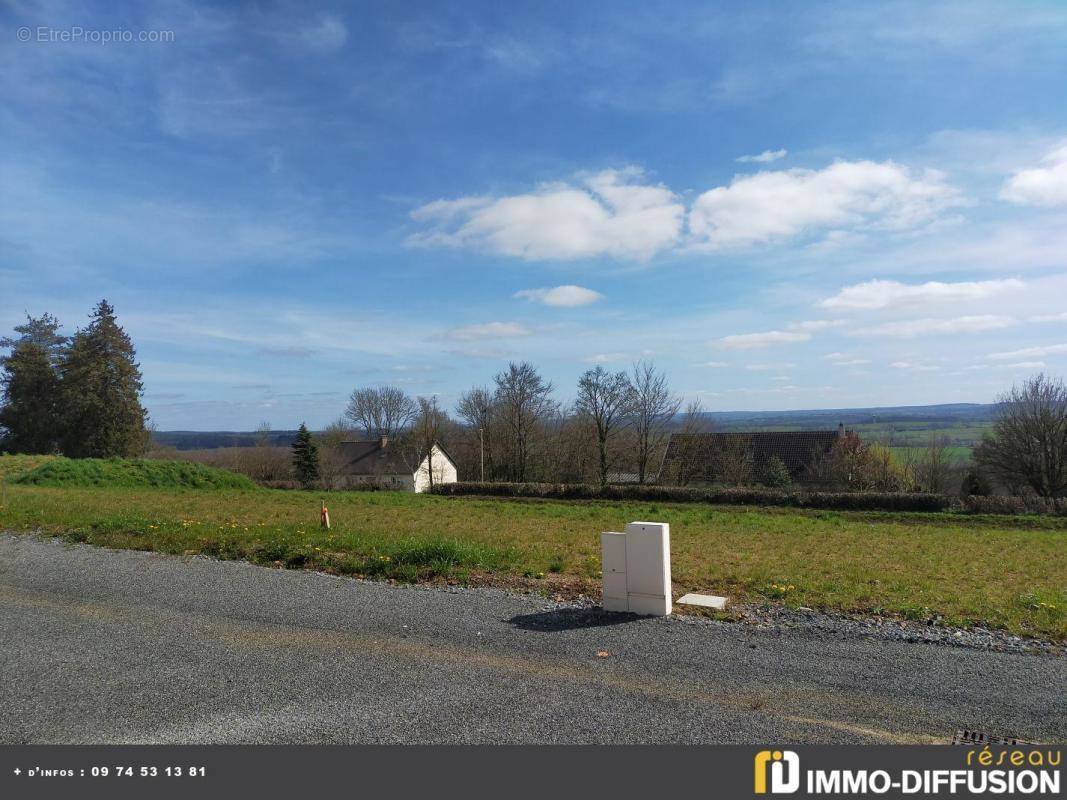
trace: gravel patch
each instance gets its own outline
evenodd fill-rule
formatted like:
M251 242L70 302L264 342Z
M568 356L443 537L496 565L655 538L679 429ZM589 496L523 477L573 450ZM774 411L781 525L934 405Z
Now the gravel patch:
M1039 742L1067 741L1067 660L1034 653L920 643L827 615L755 615L746 622L725 622L688 615L655 619L603 612L588 595L575 602L491 588L404 586L226 561L73 545L39 537L0 535L0 743L725 743L789 742L892 743L947 742L962 728Z

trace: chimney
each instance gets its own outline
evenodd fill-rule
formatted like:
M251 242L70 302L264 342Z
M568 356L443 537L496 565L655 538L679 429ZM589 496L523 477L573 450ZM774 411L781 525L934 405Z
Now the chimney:
M845 432L845 428L843 424L844 423L839 423L839 425L837 431L837 435L840 437L844 436Z
M379 445L382 449L386 448L389 442L389 437L386 435L381 435Z

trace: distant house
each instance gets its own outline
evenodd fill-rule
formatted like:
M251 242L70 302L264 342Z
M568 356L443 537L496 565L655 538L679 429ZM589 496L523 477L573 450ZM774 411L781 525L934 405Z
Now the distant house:
M458 479L456 466L452 459L440 445L434 444L431 454L417 464L408 449L391 442L389 437L384 436L374 440L341 442L338 446L339 468L338 488L374 488L416 492L427 492L431 485L431 464L433 484L455 483Z
M769 461L775 457L782 461L794 482L804 482L810 478L812 465L828 454L846 430L840 424L837 430L799 431L717 432L671 435L659 473L660 483L700 484L758 482L765 473Z

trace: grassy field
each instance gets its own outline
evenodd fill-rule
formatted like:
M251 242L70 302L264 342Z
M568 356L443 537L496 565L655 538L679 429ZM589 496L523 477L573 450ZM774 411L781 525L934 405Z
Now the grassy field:
M188 462L147 459L107 459L50 457L35 466L32 461L16 462L9 470L6 480L20 484L55 487L99 487L122 488L146 487L178 489L252 489L255 485L247 477L228 471Z
M921 460L926 449L921 446L897 446L893 445L890 449L897 457L901 463L915 463ZM960 466L967 464L972 459L973 451L971 447L955 445L949 445L945 451L946 458Z
M0 460L0 481L18 478L43 465L55 460L57 456L39 455L1 455Z
M809 511L617 502L563 502L439 497L396 493L332 493L328 497L334 528L325 532L318 527L319 494L276 490L211 490L136 488L57 488L20 485L5 483L0 529L43 532L104 546L243 559L267 565L313 568L335 573L399 579L492 582L570 593L599 589L599 533L638 519L666 521L672 525L672 561L676 592L714 590L746 602L768 602L852 612L873 612L958 625L982 624L1024 635L1067 641L1067 519Z

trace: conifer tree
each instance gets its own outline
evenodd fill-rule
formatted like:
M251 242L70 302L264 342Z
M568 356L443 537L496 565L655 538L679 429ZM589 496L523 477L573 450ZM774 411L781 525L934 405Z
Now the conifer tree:
M60 364L62 433L61 450L69 457L123 457L141 454L147 442L146 413L141 403L142 378L131 339L117 322L113 307L103 299L92 313L89 325L76 333Z
M46 312L40 317L35 318L27 314L27 323L13 327L15 332L19 334L18 338L6 337L0 339L0 348L6 348L13 349L20 344L27 343L32 343L39 346L45 350L52 365L57 369L67 346L71 338L58 333L61 326L56 317Z
M2 378L2 405L0 409L0 426L4 431L0 449L17 453L51 453L55 451L58 434L56 400L59 390L59 382L44 348L31 342L17 344L11 355L4 359L4 370Z
M318 447L306 425L302 422L297 437L292 446L294 470L298 480L303 488L308 489L313 488L319 477L319 460Z
M19 338L0 338L0 347L12 349L10 354L0 360L4 372L0 376L0 450L24 453L52 453L56 450L60 429L58 414L59 377L57 367L69 338L58 334L60 325L56 318L47 313L39 318L27 317L27 323L14 328Z

